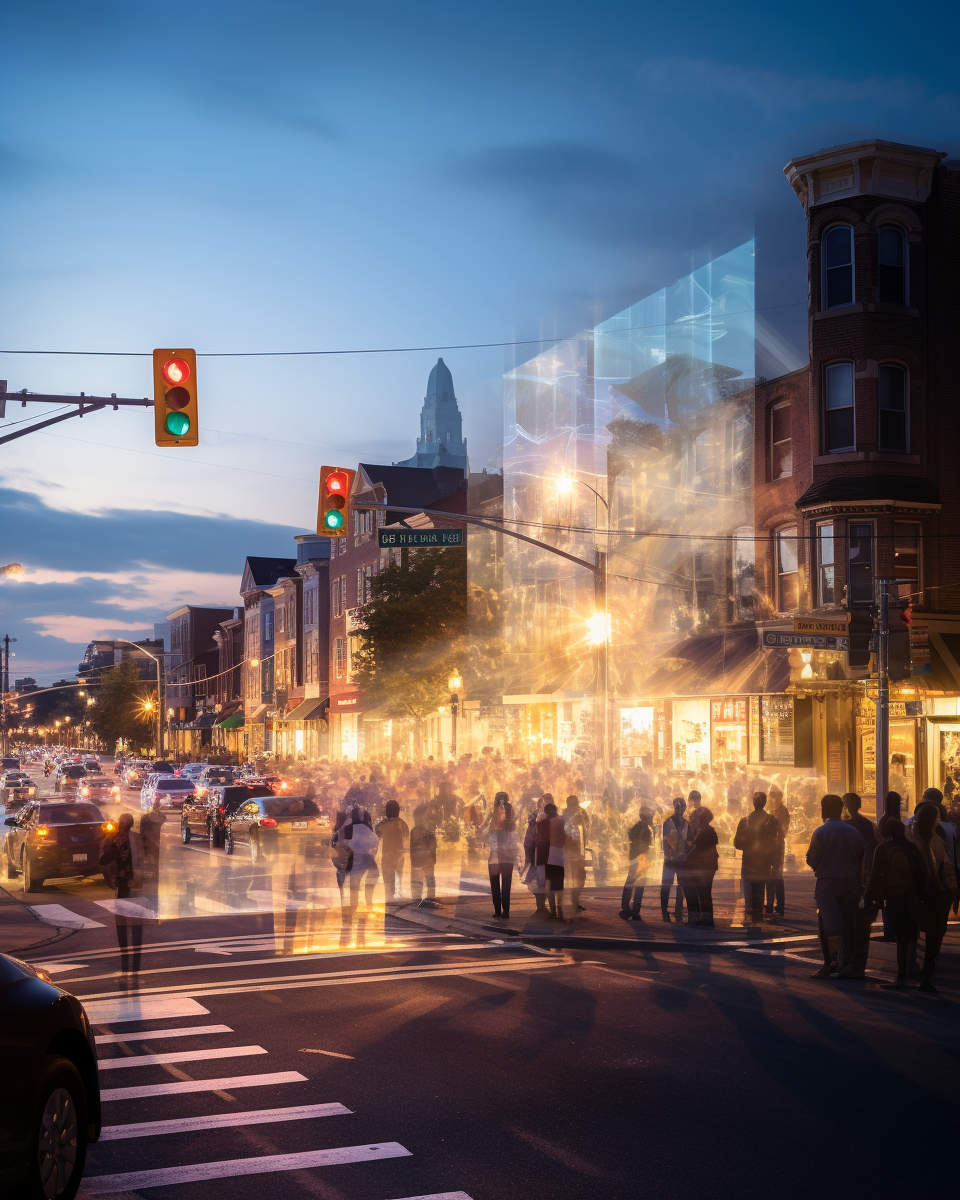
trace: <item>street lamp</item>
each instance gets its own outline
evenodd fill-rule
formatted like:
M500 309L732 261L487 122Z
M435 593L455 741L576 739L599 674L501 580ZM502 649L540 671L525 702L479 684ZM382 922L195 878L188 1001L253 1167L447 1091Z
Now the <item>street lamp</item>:
M451 716L451 757L456 764L457 758L457 723L460 702L459 695L460 690L463 686L463 679L458 670L455 668L448 680L448 686L451 692L450 700Z
M163 757L163 737L162 733L163 687L161 673L161 660L143 647L129 639L123 638L117 638L116 640L130 645L152 659L156 664L157 686L157 706L156 752L157 758ZM151 700L149 709L144 704L144 712L152 712L154 706Z

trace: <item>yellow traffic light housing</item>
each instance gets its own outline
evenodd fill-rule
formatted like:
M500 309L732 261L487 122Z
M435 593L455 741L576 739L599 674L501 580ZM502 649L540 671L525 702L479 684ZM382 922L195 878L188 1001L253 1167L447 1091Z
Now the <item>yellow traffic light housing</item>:
M199 442L197 388L196 353L193 349L155 349L153 355L155 406L155 441L158 446L197 446Z
M355 475L355 470L330 466L321 466L317 527L318 534L330 537L346 537L349 531L350 492Z

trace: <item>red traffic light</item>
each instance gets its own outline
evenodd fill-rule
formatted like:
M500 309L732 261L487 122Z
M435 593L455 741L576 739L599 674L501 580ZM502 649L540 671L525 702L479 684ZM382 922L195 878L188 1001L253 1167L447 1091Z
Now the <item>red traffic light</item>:
M171 386L182 385L190 378L191 372L189 364L182 358L172 358L164 363L161 369L161 373L165 382Z
M333 471L325 479L324 484L327 495L344 497L348 494L349 482L346 472L340 471Z

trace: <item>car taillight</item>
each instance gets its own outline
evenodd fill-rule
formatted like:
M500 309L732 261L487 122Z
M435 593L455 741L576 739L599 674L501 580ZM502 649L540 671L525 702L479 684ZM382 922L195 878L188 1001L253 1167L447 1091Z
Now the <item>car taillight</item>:
M38 837L47 837L50 833L50 828L44 825L37 826L36 833Z
M223 805L219 805L217 811L221 817L226 815L226 807Z
M121 789L117 786L113 786L111 789L111 794L119 794L120 790Z
M262 827L277 827L277 822L275 818L270 817L260 818L259 825Z

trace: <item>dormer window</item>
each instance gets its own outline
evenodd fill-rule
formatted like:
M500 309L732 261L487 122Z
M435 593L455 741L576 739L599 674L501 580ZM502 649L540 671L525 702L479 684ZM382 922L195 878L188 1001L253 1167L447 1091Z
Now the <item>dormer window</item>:
M907 260L906 237L903 229L895 225L880 226L879 236L878 298L880 302L901 305L907 305L907 281L906 266Z
M841 225L831 227L824 236L822 246L823 286L823 308L828 309L852 304L854 297L853 232L850 226Z

